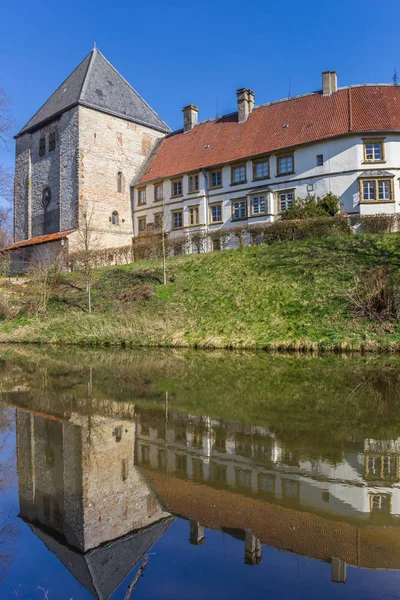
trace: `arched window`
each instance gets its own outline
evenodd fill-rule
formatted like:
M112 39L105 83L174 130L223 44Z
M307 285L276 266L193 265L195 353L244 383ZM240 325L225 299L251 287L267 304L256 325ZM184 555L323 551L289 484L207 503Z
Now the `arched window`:
M42 194L42 205L46 210L49 205L51 201L51 191L49 187L47 187L43 189Z
M124 190L124 182L123 173L120 171L119 170L117 177L117 189L118 193L122 193Z
M112 225L119 225L119 213L116 211L115 210L112 214L111 219Z

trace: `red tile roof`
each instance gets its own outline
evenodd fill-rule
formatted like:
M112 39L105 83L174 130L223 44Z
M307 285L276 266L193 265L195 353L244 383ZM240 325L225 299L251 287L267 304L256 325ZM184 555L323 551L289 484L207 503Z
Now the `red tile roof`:
M328 97L318 92L261 106L254 109L245 123L238 124L237 113L199 124L190 131L185 133L181 132L170 135L164 139L154 157L141 178L141 183L181 174L202 168L209 167L328 138L339 136L351 132L388 131L400 131L400 86L386 85L365 85L340 89Z
M43 243L50 242L65 238L76 230L72 230L64 232L49 234L14 243L1 250L10 250L22 247L30 246L31 245L35 245Z

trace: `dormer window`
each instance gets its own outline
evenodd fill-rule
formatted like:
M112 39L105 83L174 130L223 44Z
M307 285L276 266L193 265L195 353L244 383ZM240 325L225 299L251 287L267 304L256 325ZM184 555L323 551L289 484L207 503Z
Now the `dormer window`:
M43 156L45 154L46 148L46 138L43 136L41 136L39 142L39 156Z
M111 220L112 225L119 225L119 213L116 211L115 211L112 213Z
M54 131L49 134L49 151L54 151L56 146L56 134Z

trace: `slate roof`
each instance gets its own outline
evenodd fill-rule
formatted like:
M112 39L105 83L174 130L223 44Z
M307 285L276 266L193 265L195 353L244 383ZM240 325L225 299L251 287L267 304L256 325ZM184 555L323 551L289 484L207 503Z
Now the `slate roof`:
M39 244L43 243L50 242L65 238L76 230L69 230L69 231L58 233L49 234L32 238L30 239L14 243L1 250L10 250L22 247Z
M164 138L154 156L149 158L141 178L142 183L164 178L272 152L350 133L400 131L400 86L379 84L355 86L340 89L329 96L323 96L321 91L267 104L254 108L247 121L239 124L237 112L198 124L189 132L178 131Z
M96 600L108 600L116 589L161 536L163 536L175 519L171 517L167 517L143 529L133 532L85 553L82 553L65 543L61 537L52 535L50 531L36 523L26 522L34 534L38 536L46 546L64 565L81 585L86 588ZM148 570L152 569L150 563Z
M152 128L164 132L170 132L169 128L155 112L106 59L97 48L94 48L35 114L15 137L35 129L74 106L79 105L87 106Z

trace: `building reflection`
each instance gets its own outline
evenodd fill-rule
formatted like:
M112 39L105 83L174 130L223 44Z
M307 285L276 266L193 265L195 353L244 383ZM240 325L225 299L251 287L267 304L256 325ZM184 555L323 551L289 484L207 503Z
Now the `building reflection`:
M361 567L400 569L400 517L399 472L400 440L387 441L368 439L350 440L340 463L334 464L325 459L311 460L306 454L281 442L273 432L264 427L177 413L167 410L145 410L130 403L63 396L49 403L45 398L33 401L28 391L8 393L9 403L16 407L16 420L20 515L47 546L96 598L108 598L154 543L166 532L176 515L188 521L188 542L193 546L207 545L206 529L219 530L242 541L244 564L255 566L262 562L262 544L332 563L332 581L345 583L347 564Z
M165 511L134 463L135 431L134 408L130 403L110 403L105 415L101 405L91 403L90 412L86 403L67 409L62 416L39 413L28 409L16 410L17 458L19 486L20 517L26 521L32 530L61 561L95 598L108 598L159 537L164 534L174 519Z
M288 507L305 509L356 520L370 520L379 515L382 522L396 523L400 516L400 475L399 470L400 440L383 441L368 439L352 440L344 451L344 456L339 464L333 464L327 460L312 460L307 458L306 453L299 454L282 444L273 433L264 427L247 425L240 423L169 413L167 417L162 411L141 411L137 417L136 454L137 463L151 470L159 470L176 476L272 501Z

